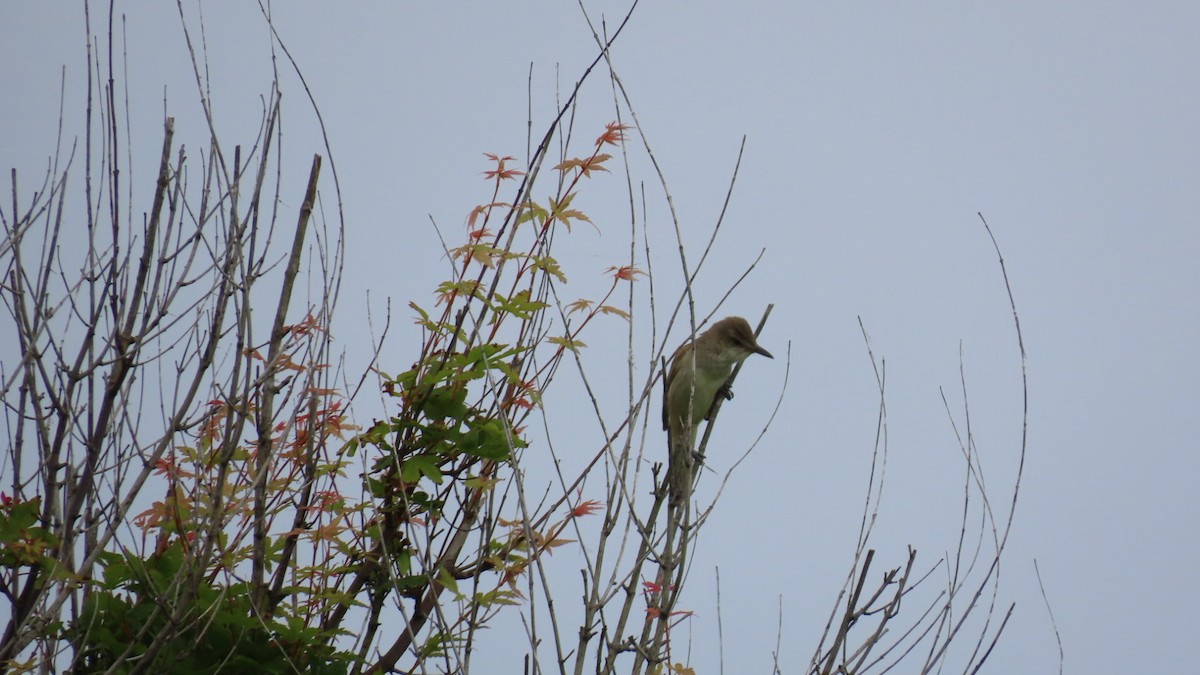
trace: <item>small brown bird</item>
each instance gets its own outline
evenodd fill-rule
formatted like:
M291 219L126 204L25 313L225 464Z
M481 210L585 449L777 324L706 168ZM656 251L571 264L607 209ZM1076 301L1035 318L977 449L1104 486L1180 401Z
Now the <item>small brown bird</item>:
M692 341L687 341L674 352L664 380L663 427L668 431L670 464L668 474L671 503L677 505L687 500L693 478L693 454L700 422L711 418L712 409L718 394L732 397L725 387L734 367L752 354L760 354L769 358L774 357L758 344L749 323L742 317L731 316L717 322Z

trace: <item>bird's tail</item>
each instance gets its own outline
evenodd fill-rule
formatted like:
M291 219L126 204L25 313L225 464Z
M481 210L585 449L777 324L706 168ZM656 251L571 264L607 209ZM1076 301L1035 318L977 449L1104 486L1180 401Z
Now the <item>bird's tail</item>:
M669 505L673 507L678 507L689 502L695 473L694 468L695 461L692 443L688 443L687 433L677 434L672 433L670 438L669 461L667 480L668 487Z

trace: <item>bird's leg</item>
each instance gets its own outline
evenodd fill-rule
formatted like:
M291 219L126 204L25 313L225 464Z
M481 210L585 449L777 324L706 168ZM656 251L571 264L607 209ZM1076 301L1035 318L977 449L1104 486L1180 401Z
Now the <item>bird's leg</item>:
M693 477L698 473L698 469L704 469L715 473L715 470L705 464L705 454L699 450L693 450L692 453L693 465L692 469Z

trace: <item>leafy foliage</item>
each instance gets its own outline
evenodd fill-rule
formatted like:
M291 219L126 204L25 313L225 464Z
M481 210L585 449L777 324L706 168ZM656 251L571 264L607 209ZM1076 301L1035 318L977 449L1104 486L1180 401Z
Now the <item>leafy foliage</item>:
M157 648L157 660L171 664L172 673L256 672L281 674L303 672L333 675L348 672L351 656L335 652L329 645L334 637L307 625L297 616L278 615L268 623L255 616L251 589L245 582L223 586L199 584L192 598L170 596L174 578L189 572L182 539L144 559L109 553L103 556L104 580L88 595L78 622L68 629L68 638L77 644L76 672L131 672L133 664L151 655L149 650ZM160 643L154 639L161 634L168 638Z
M595 153L540 206L529 197L535 183L522 180L514 200L491 200L471 211L464 244L452 250L457 274L436 286L434 312L409 303L426 335L413 366L394 376L378 373L391 413L361 429L350 422L349 403L331 382L329 315L327 310L284 323L297 266L286 267L274 325L265 344L251 339L250 295L231 310L236 265L254 238L236 211L237 186L226 187L228 242L209 268L215 283L199 302L209 304L212 324L197 323L181 341L215 340L198 365L196 390L211 391L208 401L183 399L177 421L163 420L167 432L152 442L140 441L135 427L102 424L79 435L110 444L153 448L108 459L114 485L140 464L144 477L133 485L162 493L122 518L137 492L108 494L93 484L71 487L116 525L102 539L83 532L48 509L44 498L57 484L31 481L16 496L0 495L0 566L12 572L3 580L9 596L36 600L16 607L2 656L16 670L34 665L15 656L33 650L50 660L69 655L74 672L190 672L341 673L365 668L390 669L405 654L416 664L432 659L454 659L477 629L504 608L524 602L517 583L540 555L569 542L559 535L568 521L597 512L597 507L542 515L542 526L500 516L514 460L526 447L524 420L537 408L564 355L583 346L579 332L607 306L591 302L566 325L551 319L550 287L567 279L550 250L555 229L590 219L576 206L580 183L608 159ZM117 410L131 410L138 403L118 381L157 361L140 356L143 334L126 337L125 325L153 326L168 305L123 301L130 314L104 326L128 355L103 356L91 371ZM127 274L114 262L111 276L96 276L112 297L149 291L119 287L127 278L153 278L152 265L169 257L152 251L142 258L147 274ZM511 157L489 155L496 168L483 173L495 192L525 173L510 167ZM158 193L184 189L165 152ZM73 598L78 609L59 621L54 598ZM406 617L398 634L378 632L385 616ZM194 282L182 274L157 291L165 297ZM237 282L249 290L266 272L252 265ZM291 259L298 260L306 226L302 212ZM28 378L49 391L60 385L32 370ZM305 209L315 200L319 160L314 165ZM62 564L70 549L88 562L76 569ZM224 343L227 371L216 370L218 348ZM226 311L240 311L232 330L222 322ZM93 253L99 269L117 250ZM39 426L44 448L52 427ZM165 148L170 148L173 128L168 121ZM18 314L22 327L36 323ZM369 628L351 632L348 622Z

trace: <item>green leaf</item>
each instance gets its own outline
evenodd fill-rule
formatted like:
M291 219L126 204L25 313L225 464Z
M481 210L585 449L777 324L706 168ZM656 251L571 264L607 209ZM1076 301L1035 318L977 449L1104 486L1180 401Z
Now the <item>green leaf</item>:
M574 352L578 352L580 348L583 348L587 346L584 342L578 340L574 340L567 337L551 337L546 339L551 343L558 345Z
M422 409L425 415L430 419L439 420L448 418L459 419L465 418L467 414L467 407L465 403L467 392L466 386L454 386L437 388L430 392L423 402Z
M468 297L477 297L480 293L480 285L478 281L468 279L455 282L451 281L446 281L439 284L437 294L440 296L448 296L452 294L456 294Z
M567 278L556 260L548 255L533 259L535 267L552 275L562 283L567 283Z
M440 567L438 575L438 583L450 591L457 597L461 599L461 594L458 587L458 581L449 572L445 567Z
M0 510L0 544L25 538L21 531L33 526L37 522L40 509L40 496L26 501L12 504Z
M460 448L464 453L484 459L499 461L507 460L511 456L510 438L501 422L494 418L475 423L463 436ZM524 442L514 435L511 439L511 445L515 447L525 447Z
M546 302L531 300L531 294L528 289L524 289L512 297L506 300L497 296L495 304L497 310L504 312L523 320L531 319L535 313L549 306Z
M417 483L421 477L427 477L437 484L441 484L444 479L443 475L438 465L438 461L435 457L428 455L415 455L405 460L401 466L401 479L407 483Z
M547 210L535 202L528 201L518 205L521 210L516 221L518 225L531 220L544 221L549 215Z

